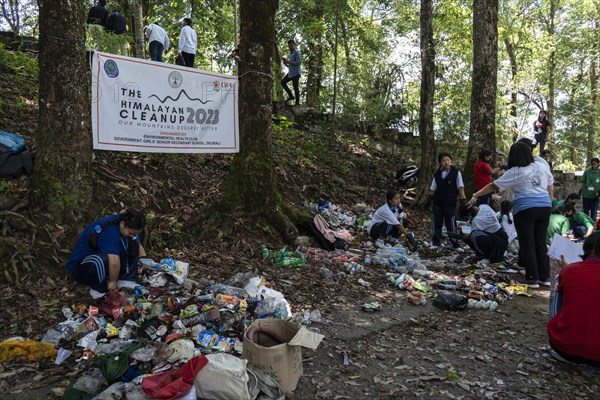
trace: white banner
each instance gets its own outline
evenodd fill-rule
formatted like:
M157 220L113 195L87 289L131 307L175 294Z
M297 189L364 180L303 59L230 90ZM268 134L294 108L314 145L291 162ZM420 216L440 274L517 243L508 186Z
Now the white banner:
M237 99L238 81L236 77L153 61L96 52L92 62L92 128L94 149L139 152L178 153L231 153L239 151L239 144Z

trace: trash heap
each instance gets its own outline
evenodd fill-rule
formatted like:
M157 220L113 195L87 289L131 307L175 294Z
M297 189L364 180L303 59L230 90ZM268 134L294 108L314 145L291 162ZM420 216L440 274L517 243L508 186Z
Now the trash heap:
M84 303L63 307L62 312L65 320L46 332L41 342L15 337L0 343L0 361L5 362L24 357L32 361L44 360L53 361L57 364L70 363L86 371L66 389L64 398L113 399L127 392L127 399L166 398L196 398L196 389L218 386L226 391L217 398L255 398L262 389L264 398L283 398L283 390L272 378L246 366L246 361L237 357L243 354L245 334L254 321L277 321L293 325L286 330L303 329L284 319L291 317L290 306L282 293L276 290L262 277L252 273L239 273L224 284L204 279L196 281L187 278L188 264L170 259L166 259L157 264L148 259L142 264L141 285L120 283L121 290L111 292L92 304ZM238 371L233 379L242 379L242 383L214 381L215 370L208 374L214 382L197 384L199 373L207 364L221 372ZM304 323L329 323L317 311L298 317ZM281 337L271 330L269 339L282 344ZM236 384L246 390L227 391L229 387ZM170 397L164 391L175 390Z

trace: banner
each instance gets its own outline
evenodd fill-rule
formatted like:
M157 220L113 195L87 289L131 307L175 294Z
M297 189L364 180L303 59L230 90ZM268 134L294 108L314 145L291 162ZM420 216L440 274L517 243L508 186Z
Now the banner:
M94 149L120 151L170 153L233 153L239 151L239 143L237 97L238 81L236 77L153 61L95 52L92 62L92 128Z

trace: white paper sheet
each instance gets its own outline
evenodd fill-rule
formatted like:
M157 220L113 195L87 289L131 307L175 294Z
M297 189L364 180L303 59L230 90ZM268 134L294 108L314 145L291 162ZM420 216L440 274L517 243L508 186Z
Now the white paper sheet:
M582 261L581 255L583 254L582 246L581 245L561 236L561 235L555 233L552 240L548 254L551 257L560 260L562 254L567 262L568 263Z

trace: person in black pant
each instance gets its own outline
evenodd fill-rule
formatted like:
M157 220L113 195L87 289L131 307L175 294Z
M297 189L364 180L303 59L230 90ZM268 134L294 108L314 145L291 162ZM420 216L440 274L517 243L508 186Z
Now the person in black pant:
M518 235L520 246L520 264L525 267L526 280L522 282L528 284L530 288L539 288L539 285L550 286L550 270L546 242L546 236L551 210L551 200L554 189L553 185L554 181L552 174L546 161L534 159L531 151L531 147L524 143L518 142L511 146L508 159L508 169L504 175L473 194L473 198L469 201L469 205L475 204L479 197L497 190L513 189L513 211L515 226Z
M466 200L465 196L463 179L459 170L452 166L452 157L450 153L443 152L438 155L439 169L434 175L430 188L433 197L432 216L432 242L433 246L441 246L442 227L445 222L447 232L452 233L456 233L456 213L457 197L464 201ZM460 245L456 238L450 236L449 240L455 249L459 249Z
M299 90L299 80L301 76L301 55L296 46L295 41L290 39L288 42L288 46L290 51L288 58L282 58L283 62L288 68L288 72L281 82L283 88L289 97L285 101L295 100L295 105L299 104L300 97ZM295 97L291 92L287 84L292 80Z
M471 225L472 229L470 233L462 236L462 238L469 247L480 257L486 259L491 263L497 263L504 260L504 255L508 247L508 236L497 219L496 214L492 208L486 204L481 204L470 206L462 204L459 210L461 215L468 215L472 218Z

